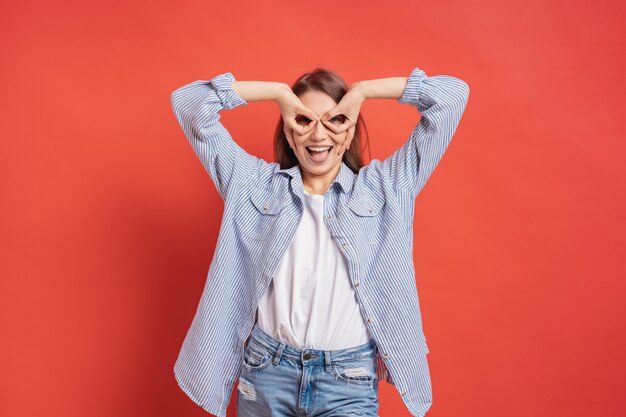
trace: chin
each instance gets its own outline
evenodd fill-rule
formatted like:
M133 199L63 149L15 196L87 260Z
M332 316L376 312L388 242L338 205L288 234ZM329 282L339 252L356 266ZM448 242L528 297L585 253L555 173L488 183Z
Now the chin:
M314 167L309 166L308 169L311 173L318 175L321 175L326 174L334 170L341 161L337 161L333 162L329 162L325 164L322 166L312 166Z

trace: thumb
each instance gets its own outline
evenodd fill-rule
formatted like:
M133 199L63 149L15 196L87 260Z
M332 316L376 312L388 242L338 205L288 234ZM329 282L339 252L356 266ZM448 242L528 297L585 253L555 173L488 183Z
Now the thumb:
M305 112L305 116L312 120L316 121L316 122L320 120L319 116L314 112L309 109L305 107L301 110L304 112Z
M339 105L335 105L334 107L324 113L321 119L321 121L325 122L331 119L337 115L338 114L342 113L342 110Z

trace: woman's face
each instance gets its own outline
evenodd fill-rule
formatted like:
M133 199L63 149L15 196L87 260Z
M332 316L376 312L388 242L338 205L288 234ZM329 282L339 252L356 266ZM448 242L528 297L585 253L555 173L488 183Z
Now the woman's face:
M347 138L347 130L337 135L329 129L319 120L311 130L304 135L300 135L294 131L293 138L295 147L294 152L298 159L301 169L314 176L321 176L337 173L345 151L341 155L337 155L337 147ZM327 94L317 91L308 91L299 96L302 103L321 118L324 113L334 107L337 103ZM345 121L345 116L338 115L328 121L338 126ZM305 116L300 115L295 120L300 124L305 126L311 121ZM309 151L308 147L313 147L318 149L325 148L330 148L330 151L318 152Z

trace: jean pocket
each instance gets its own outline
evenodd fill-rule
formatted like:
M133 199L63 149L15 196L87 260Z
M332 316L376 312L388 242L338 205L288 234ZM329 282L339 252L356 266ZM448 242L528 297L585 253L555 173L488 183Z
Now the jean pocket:
M375 356L368 356L368 357L351 360L339 361L333 362L332 369L335 375L336 379L356 385L365 385L369 386L376 382L377 378L377 374Z
M243 358L243 364L245 368L249 371L259 371L266 368L272 361L274 357L274 354L264 347L250 340L244 351Z

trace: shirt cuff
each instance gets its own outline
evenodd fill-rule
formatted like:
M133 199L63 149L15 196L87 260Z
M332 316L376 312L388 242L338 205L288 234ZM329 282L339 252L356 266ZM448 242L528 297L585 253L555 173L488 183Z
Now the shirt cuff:
M397 101L402 104L406 104L407 103L416 106L418 105L420 92L422 87L422 82L426 75L424 71L416 67L412 71L408 78L407 83L404 90L402 95Z
M226 72L213 77L210 81L216 91L216 93L224 109L231 109L248 103L238 95L232 87L232 83L236 81L234 75L230 72Z

